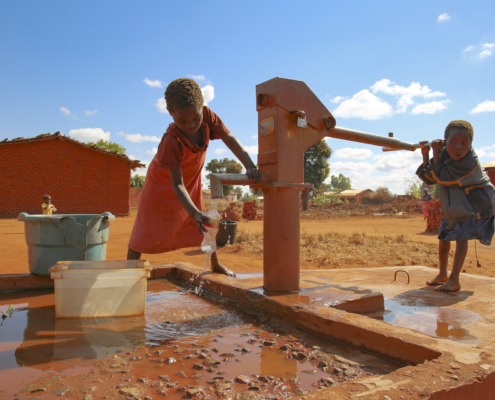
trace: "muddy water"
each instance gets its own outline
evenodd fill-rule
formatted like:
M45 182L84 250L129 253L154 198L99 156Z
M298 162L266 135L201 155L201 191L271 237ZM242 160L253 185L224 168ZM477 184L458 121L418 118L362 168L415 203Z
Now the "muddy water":
M469 331L469 327L478 320L484 318L472 311L445 307L440 307L431 305L439 302L419 301L416 299L398 298L385 298L385 311L366 315L372 317L379 319L394 325L416 330L423 333L436 337L444 338L459 342L472 344L481 343L481 341Z
M48 292L38 291L0 295L0 311L5 311L10 303L14 308L13 316L4 320L0 330L0 399L53 399L61 395L68 399L115 399L135 395L139 398L159 398L164 395L176 399L194 395L200 390L199 398L229 398L241 393L282 398L298 395L321 386L338 384L363 376L388 373L396 369L396 365L354 349L343 347L299 331L274 319L238 310L229 301L208 295L199 297L169 281L162 280L149 283L145 316L120 318L55 319L54 296Z

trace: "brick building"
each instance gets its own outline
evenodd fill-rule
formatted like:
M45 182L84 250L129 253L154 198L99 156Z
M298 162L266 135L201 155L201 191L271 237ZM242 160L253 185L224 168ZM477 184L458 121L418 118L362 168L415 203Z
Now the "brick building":
M46 134L27 139L19 138L0 142L0 174L2 185L0 192L0 217L16 217L19 213L42 214L41 205L45 194L51 195L53 204L57 207L57 214L98 214L107 211L119 216L129 215L129 191L131 170L144 166L138 161L129 159L127 156L85 144L56 132L54 135Z
M491 161L493 162L489 162L482 165L482 167L489 177L491 182L491 183L495 185L495 161Z

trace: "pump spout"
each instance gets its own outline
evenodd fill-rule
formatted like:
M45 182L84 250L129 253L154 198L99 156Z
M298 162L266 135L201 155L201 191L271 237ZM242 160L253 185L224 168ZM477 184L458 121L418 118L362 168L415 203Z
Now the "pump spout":
M246 174L210 174L211 198L223 198L223 192L222 185L250 185L251 182Z
M328 130L327 138L329 137L351 141L367 144L382 146L386 148L384 151L401 150L415 151L419 146L412 143L402 141L396 138L383 136L341 127L336 127Z

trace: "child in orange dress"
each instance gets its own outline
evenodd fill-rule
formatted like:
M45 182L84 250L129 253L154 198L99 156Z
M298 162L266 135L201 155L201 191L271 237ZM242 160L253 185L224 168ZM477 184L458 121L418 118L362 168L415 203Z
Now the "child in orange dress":
M171 82L165 92L166 107L174 121L168 128L161 141L158 150L149 167L140 200L136 219L130 239L127 259L140 259L141 253L156 254L183 248L200 246L209 222L204 213L205 207L202 194L201 173L205 160L206 152L210 140L221 139L245 167L247 175L253 183L257 183L261 174L242 145L229 131L218 116L205 105L199 85L191 79L181 78ZM211 271L225 274L229 276L236 276L233 272L220 263L217 252L213 252L211 259Z

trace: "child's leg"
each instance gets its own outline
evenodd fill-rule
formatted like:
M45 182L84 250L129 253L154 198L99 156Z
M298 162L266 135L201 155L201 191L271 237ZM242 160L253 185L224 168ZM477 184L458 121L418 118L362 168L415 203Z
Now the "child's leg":
M468 249L468 240L456 240L456 250L455 254L454 261L451 273L446 283L439 287L434 290L445 292L458 291L461 287L459 279Z
M224 274L228 276L234 277L237 275L232 271L230 270L226 267L221 264L220 263L218 257L217 251L216 251L212 253L211 262L211 270L218 273Z
M141 256L141 253L135 251L129 248L128 247L127 260L140 260Z
M448 265L448 259L450 248L450 241L443 241L439 240L439 273L433 280L425 282L429 285L438 285L447 281L448 279L447 269Z

